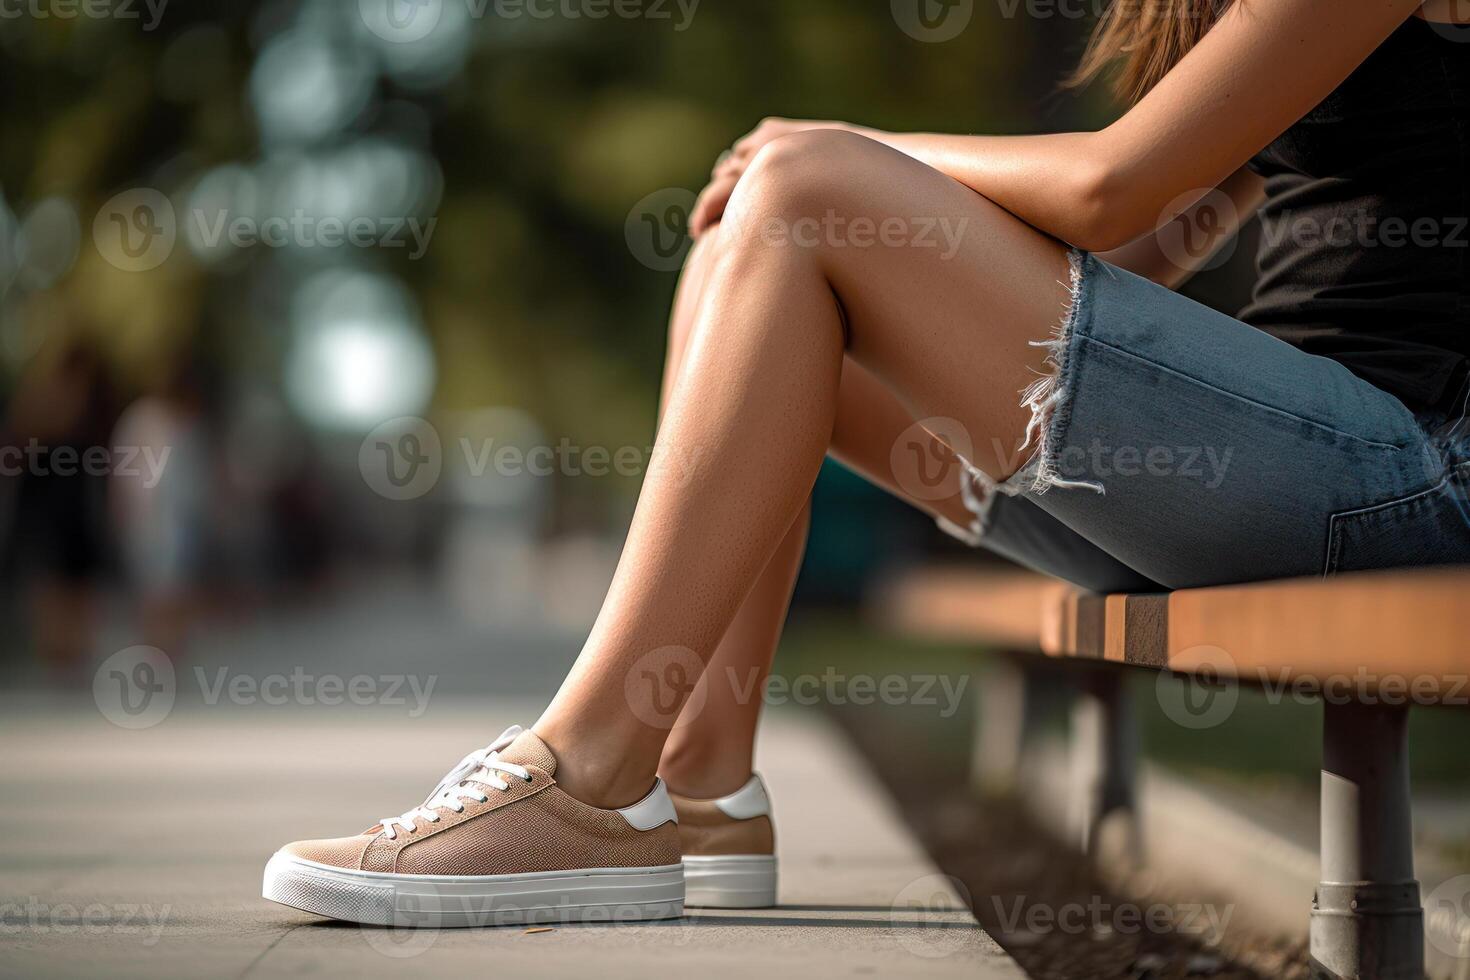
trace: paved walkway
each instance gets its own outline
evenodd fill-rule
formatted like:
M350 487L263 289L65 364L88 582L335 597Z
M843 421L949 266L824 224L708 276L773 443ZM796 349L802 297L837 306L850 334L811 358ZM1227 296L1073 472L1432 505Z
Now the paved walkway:
M682 921L638 926L396 932L329 923L258 899L261 868L273 849L289 839L346 833L409 806L462 754L511 723L533 721L536 701L455 700L440 690L417 719L403 706L312 708L203 704L181 677L179 703L159 725L134 732L114 726L90 698L0 698L0 976L218 977L423 975L630 978L670 975L698 977L1021 977L1021 972L979 927L903 827L863 762L815 712L773 716L760 757L776 802L783 873L780 908L759 912L698 912Z

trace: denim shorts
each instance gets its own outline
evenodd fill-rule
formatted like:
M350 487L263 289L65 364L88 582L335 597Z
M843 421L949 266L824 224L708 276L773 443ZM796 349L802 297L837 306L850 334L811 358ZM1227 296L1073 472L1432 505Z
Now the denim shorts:
M1020 563L1096 591L1150 591L1393 567L1470 563L1470 426L1461 410L1417 413L1331 359L1316 356L1080 251L1072 256L1074 299L1050 345L1055 374L1025 396L1033 408L1039 447L1016 475L998 486L977 470L970 499L977 518L967 537Z

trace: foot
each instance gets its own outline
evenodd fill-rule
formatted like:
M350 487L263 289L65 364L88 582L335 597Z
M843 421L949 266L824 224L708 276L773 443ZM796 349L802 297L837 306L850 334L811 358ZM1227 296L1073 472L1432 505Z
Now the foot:
M677 814L686 884L686 905L693 907L733 908L765 908L776 904L777 868L770 803L761 777L754 775L739 791L719 799L696 800L669 793Z
M575 800L556 785L557 758L534 733L514 726L488 747L468 755L445 778L422 805L351 837L290 843L271 858L265 870L263 896L272 901L331 918L370 924L444 927L560 921L616 922L664 918L682 915L684 891L675 811L661 780L641 802L622 809L600 809Z

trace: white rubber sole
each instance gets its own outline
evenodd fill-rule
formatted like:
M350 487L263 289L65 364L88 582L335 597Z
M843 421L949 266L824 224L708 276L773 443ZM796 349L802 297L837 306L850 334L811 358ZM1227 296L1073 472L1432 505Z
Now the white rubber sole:
M724 908L766 908L776 905L777 877L777 859L772 855L717 855L713 856L685 856L683 860L686 893L685 904L691 907Z
M685 884L681 865L634 868L588 869L491 876L402 875L337 868L278 852L269 860L264 873L262 897L290 907L339 920L382 926L451 928L555 922L616 923L672 918L683 915Z

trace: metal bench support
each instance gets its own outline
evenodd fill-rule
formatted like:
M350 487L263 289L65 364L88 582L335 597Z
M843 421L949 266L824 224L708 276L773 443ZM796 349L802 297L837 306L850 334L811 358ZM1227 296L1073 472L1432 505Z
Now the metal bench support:
M1424 973L1424 929L1419 886L1413 871L1406 707L1351 703L1325 704L1321 798L1321 879L1312 907L1310 946L1314 977L1357 980L1423 979Z
M1137 728L1130 694L1121 669L1105 668L1086 672L1072 715L1072 830L1083 853L1096 853L1099 831L1105 820L1116 813L1129 823L1126 844L1130 858L1136 857L1139 845L1136 817Z
M1025 754L1043 709L1045 686L1037 682L1033 656L1024 654L1002 654L992 658L978 682L972 685L977 713L970 771L970 786L980 793L1002 795L1016 791L1022 770Z

